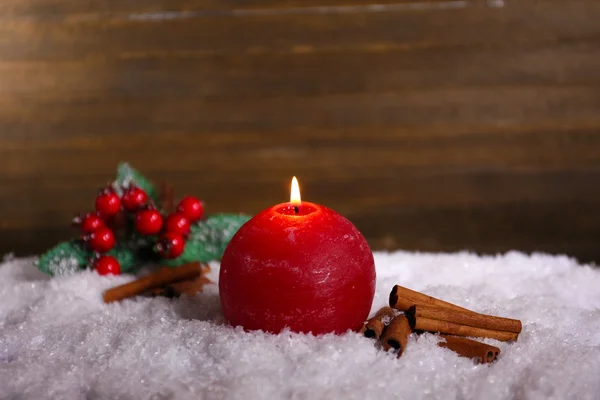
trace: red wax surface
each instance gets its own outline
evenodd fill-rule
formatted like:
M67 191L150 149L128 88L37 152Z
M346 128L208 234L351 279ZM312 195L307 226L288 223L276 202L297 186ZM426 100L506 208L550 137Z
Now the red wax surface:
M220 298L225 319L233 326L241 326L248 330L260 330L277 333L286 327L293 331L317 334L330 333L342 333L348 330L358 330L368 317L374 296L376 276L372 253L365 239L354 225L344 217L329 208L303 201L296 211L292 203L283 203L265 210L243 225L231 240L222 258L219 282Z

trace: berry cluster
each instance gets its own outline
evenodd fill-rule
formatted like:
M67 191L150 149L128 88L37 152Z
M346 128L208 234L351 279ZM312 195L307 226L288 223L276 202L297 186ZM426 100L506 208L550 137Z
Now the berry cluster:
M204 212L204 205L200 200L192 196L187 196L180 201L175 212L165 216L158 210L144 190L136 186L130 186L124 190L120 198L111 185L100 191L95 200L95 212L89 212L74 219L74 224L81 228L82 240L95 254L90 264L100 275L115 274L120 274L121 268L117 258L105 254L114 248L116 244L115 230L114 226L119 217L125 216L128 220L132 221L135 231L140 235L150 237L157 237L153 247L154 251L164 258L177 258L184 252L186 239L190 232L191 224L201 219Z

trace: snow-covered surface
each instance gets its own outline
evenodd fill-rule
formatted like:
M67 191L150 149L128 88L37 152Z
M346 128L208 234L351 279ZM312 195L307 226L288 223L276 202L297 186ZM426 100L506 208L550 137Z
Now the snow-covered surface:
M480 257L470 254L419 254L400 252L390 254L376 253L377 289L373 311L384 305L393 284L400 284L481 312L521 319L525 325L518 342L511 344L490 341L503 351L499 360L491 365L477 365L435 345L437 338L429 334L410 340L402 359L376 349L373 342L356 334L316 337L311 335L246 333L222 324L217 288L213 286L197 297L174 300L139 298L105 306L100 299L102 290L128 281L132 277L105 278L88 271L75 276L48 279L33 267L30 260L7 260L0 265L0 399L169 399L458 399L600 399L600 269L578 265L572 258L514 253L493 257ZM216 281L219 266L214 264L211 278Z

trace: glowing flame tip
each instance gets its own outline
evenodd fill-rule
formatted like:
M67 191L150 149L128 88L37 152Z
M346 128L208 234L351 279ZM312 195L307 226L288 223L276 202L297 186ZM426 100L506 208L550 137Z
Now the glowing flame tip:
M300 204L301 202L301 198L299 186L297 178L294 176L292 179L291 189L290 202L293 204Z

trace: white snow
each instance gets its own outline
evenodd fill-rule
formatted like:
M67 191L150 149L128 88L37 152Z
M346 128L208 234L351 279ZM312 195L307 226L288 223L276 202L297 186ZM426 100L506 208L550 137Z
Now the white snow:
M510 344L486 340L502 349L500 359L492 365L478 365L434 344L439 340L431 334L411 338L402 359L376 349L372 340L353 334L317 337L311 335L247 333L223 324L216 285L196 297L173 300L162 298L139 298L105 306L101 301L102 290L133 279L127 276L106 278L89 271L73 276L49 279L36 270L31 260L9 259L0 264L0 399L167 399L483 399L600 399L600 269L580 265L571 258L537 254L530 256L515 252L500 256L479 257L472 254L420 254L401 252L375 254L378 277L373 312L385 304L393 284L400 284L481 312L521 319L524 327L517 343ZM212 280L216 282L219 265L213 264Z

